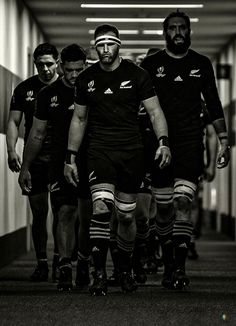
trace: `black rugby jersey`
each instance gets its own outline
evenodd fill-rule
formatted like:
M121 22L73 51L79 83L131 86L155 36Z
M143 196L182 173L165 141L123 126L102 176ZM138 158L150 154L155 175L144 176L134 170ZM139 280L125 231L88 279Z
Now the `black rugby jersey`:
M68 133L72 117L74 110L74 88L69 87L65 85L62 79L58 79L58 80L44 88L39 92L37 99L37 103L35 115L37 119L48 121L52 128L51 133L51 167L50 171L51 177L60 175L63 169L64 165L65 157L68 141Z
M140 65L149 72L155 87L156 92L167 121L169 129L169 136L173 139L179 137L199 138L202 132L200 116L201 110L201 93L202 93L208 109L212 121L223 117L223 111L216 86L214 73L212 65L208 58L190 49L185 57L178 59L172 57L167 54L165 50L160 51L145 58Z
M20 83L15 89L11 100L10 107L10 111L21 111L24 115L24 125L25 129L24 140L26 144L28 138L30 130L32 126L35 109L35 104L37 96L39 92L46 85L39 79L38 75L35 75ZM48 125L47 135L40 153L40 156L48 155L50 150L50 128Z
M99 62L88 68L79 75L76 83L75 102L81 105L85 105L89 107L88 122L88 130L90 142L90 146L100 147L112 149L121 149L138 148L142 147L142 142L138 118L138 114L141 101L154 96L155 92L149 74L143 69L128 60L123 59L118 68L112 71L104 71L100 66Z

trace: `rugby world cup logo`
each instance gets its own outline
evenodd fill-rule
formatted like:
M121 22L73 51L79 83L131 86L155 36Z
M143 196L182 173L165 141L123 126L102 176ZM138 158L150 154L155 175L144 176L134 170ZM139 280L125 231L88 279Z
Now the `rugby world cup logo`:
M55 96L51 98L50 108L51 107L56 107L60 104L57 103L57 96Z
M33 97L33 90L31 90L27 92L26 102L27 101L32 101L36 98Z
M164 68L165 67L161 66L157 68L157 72L156 76L159 77L163 77L167 75L162 72L164 72Z
M88 85L88 92L93 92L95 90L94 85L94 80L93 80L89 82Z

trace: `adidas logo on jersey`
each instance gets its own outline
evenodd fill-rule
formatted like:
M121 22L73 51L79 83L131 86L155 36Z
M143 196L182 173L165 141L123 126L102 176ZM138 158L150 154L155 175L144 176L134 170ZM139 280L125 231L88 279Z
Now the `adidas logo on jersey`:
M183 81L183 79L179 76L178 76L173 80L176 81Z
M101 250L95 246L92 248L92 252L99 252Z
M113 94L113 91L109 88L103 93L106 94Z
M186 243L183 243L179 245L179 248L188 248Z
M143 181L140 186L141 189L145 187L145 185Z

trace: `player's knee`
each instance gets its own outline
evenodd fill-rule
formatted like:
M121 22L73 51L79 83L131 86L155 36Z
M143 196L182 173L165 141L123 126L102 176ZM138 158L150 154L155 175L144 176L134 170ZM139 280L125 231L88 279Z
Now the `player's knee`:
M153 189L153 195L155 200L156 206L156 217L159 223L160 222L165 223L169 221L173 217L174 213L173 196L173 190L170 186L169 188L157 189Z
M193 183L185 180L180 180L175 183L174 199L174 203L176 214L176 219L187 221L185 220L190 220L191 216L191 213L192 203L196 190L197 186Z
M179 196L174 199L174 204L176 208L176 209L184 211L184 210L188 210L192 205L191 201L186 197L182 196Z
M148 238L149 230L150 229L149 226L149 222L146 218L146 220L135 220L136 222L136 231L137 229L136 237L140 239L144 238L146 239Z
M104 198L102 199L97 199L97 200L93 202L93 214L95 215L99 215L104 214L111 213L113 204Z
M136 201L131 201L127 202L116 199L116 203L115 201L116 206L116 210L118 219L120 223L124 224L129 225L133 223L135 219L135 215Z
M169 214L173 209L173 203L165 204L161 203L157 203L157 212L161 215L168 216Z
M183 204L184 206L185 204L187 205L192 202L197 188L196 184L186 180L179 180L175 182L174 194L174 198L175 202L178 201L178 198L181 198L179 202Z
M77 206L66 205L62 205L59 210L58 214L58 218L60 223L67 224L75 221L78 215L77 214Z
M145 227L149 224L149 220L148 217L143 216L142 218L141 216L137 219L135 215L135 218L137 227L142 228L147 228Z
M176 216L176 220L185 221L189 221L191 218L191 201L186 197L182 196L178 196L178 197L174 199L175 212Z
M119 222L124 225L129 225L133 223L134 219L134 214L130 213L126 212L128 213L124 213L125 212L121 213L118 213Z

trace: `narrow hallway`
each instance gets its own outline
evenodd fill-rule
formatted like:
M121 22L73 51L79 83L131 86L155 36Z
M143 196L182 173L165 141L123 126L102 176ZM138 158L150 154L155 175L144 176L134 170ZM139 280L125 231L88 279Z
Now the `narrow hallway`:
M163 271L161 267L157 274L149 275L147 283L138 287L137 293L129 294L122 294L119 287L110 287L106 297L91 297L86 290L80 292L76 290L69 293L59 293L56 289L56 285L50 281L42 283L34 283L27 281L33 269L34 259L32 251L0 270L0 306L1 316L0 325L105 325L180 325L184 326L195 325L236 325L236 243L229 240L223 236L212 232L205 232L197 242L199 260L188 260L187 268L191 281L190 287L185 291L179 292L163 289L160 284L161 276ZM109 259L108 276L112 271L112 265ZM50 248L49 248L49 258L53 256Z

